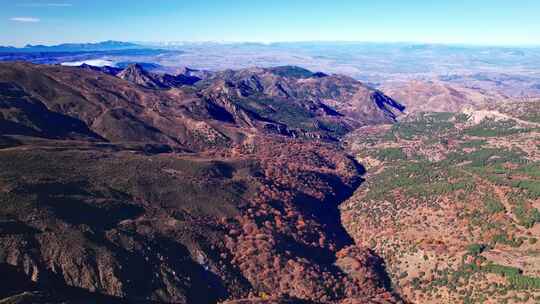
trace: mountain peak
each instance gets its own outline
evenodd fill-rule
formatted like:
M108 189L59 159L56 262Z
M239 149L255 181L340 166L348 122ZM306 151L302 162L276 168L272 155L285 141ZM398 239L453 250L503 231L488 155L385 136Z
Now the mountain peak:
M157 74L146 71L142 65L138 63L133 63L128 65L125 69L118 73L116 76L144 87L154 89L167 89L175 87L179 87L185 85L191 85L200 80L201 78L194 76L182 74L177 75L163 74Z
M134 83L144 87L156 89L164 88L164 86L155 79L149 72L145 71L141 65L136 63L128 65L124 70L117 74L117 77Z
M125 71L135 72L140 73L146 73L146 72L141 64L137 63L131 63L133 64L129 64L126 68Z
M279 66L266 69L270 72L276 75L286 77L303 78L307 78L312 77L314 73L304 68L296 66L288 65L284 66Z

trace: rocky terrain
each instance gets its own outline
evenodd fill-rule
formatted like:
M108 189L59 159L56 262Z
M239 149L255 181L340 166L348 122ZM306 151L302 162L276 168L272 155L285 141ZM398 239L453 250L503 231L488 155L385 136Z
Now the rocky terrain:
M97 70L117 76L120 78L147 88L156 89L168 89L185 85L192 85L201 79L197 77L183 74L174 75L166 74L157 74L146 72L140 64L132 64L124 69L120 69L107 67L97 68Z
M119 71L79 67L50 66L19 63L0 63L0 267L4 280L0 287L0 303L106 303L110 302L165 303L402 303L401 297L391 286L384 260L367 246L357 246L341 224L338 207L363 181L364 168L337 144L344 134L362 126L394 122L404 107L384 94L348 77L315 73L295 67L227 71L208 74L200 81L189 83L166 80L194 76L183 73L176 76L152 74L135 65Z
M367 124L393 122L404 107L382 93L348 77L323 75L292 67L284 67L277 69L251 69L218 73L191 86L183 85L166 88L164 82L158 80L169 76L147 73L135 64L120 72L118 77L86 68L38 65L22 63L1 63L0 82L9 88L6 92L31 104L44 105L44 111L51 110L62 115L74 117L104 139L110 141L144 141L180 145L196 149L210 145L230 147L229 143L240 143L254 133L277 134L291 137L335 139L353 129ZM40 129L30 126L29 118L16 123L19 128ZM151 82L164 89L148 88ZM17 133L30 132L21 130ZM129 80L124 82L122 76ZM18 102L15 109L21 106Z
M358 245L370 247L386 261L393 285L405 299L415 303L537 303L540 299L540 246L538 242L540 224L540 104L536 102L491 104L476 109L466 108L459 112L419 113L410 116L393 125L383 125L360 128L347 136L346 145L367 168L366 182L340 207L344 225Z
M15 62L0 64L0 271L8 280L0 286L0 303L288 303L537 303L540 299L540 230L540 102L522 102L499 91L476 89L449 80L400 82L382 87L385 93L346 76L325 74L293 66L214 71L180 68L172 74L156 73L139 64L114 67L39 65Z

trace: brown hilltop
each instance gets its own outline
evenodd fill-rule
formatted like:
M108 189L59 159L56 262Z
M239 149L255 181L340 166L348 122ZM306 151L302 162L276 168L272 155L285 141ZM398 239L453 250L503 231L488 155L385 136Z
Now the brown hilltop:
M436 80L430 81L424 81L414 80L406 82L399 82L386 84L381 88L387 95L406 106L408 113L427 112L457 112L467 107L480 107L484 105L496 103L503 101L510 101L509 97L493 91L488 91L477 88L470 88L457 84L451 84Z

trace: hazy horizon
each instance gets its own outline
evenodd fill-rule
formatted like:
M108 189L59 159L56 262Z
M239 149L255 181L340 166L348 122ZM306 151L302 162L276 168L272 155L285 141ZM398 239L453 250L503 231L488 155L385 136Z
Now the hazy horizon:
M347 41L351 42L453 44L491 46L540 46L540 23L535 13L540 11L540 1L523 0L517 5L504 0L454 1L439 1L435 3L420 0L406 1L386 1L382 4L347 0L336 2L297 0L293 2L282 0L263 2L208 0L195 2L160 1L158 5L153 1L144 0L135 2L124 0L111 2L102 0L91 1L73 0L48 1L44 0L12 1L0 0L3 9L0 13L0 45L22 46L28 44L46 44L77 43L109 40L126 41L188 41L197 42L214 41L270 43L279 42Z
M56 46L66 44L95 44L107 42L120 42L138 44L142 46L162 45L163 46L180 46L183 44L220 44L224 45L231 44L257 44L269 46L279 44L327 44L360 45L364 44L383 45L417 45L446 46L480 48L486 47L515 48L540 48L540 43L532 44L496 44L480 43L476 44L472 43L449 42L449 43L440 42L418 41L373 41L351 40L283 40L269 41L247 40L166 40L162 41L158 40L153 41L149 40L145 41L139 40L124 40L106 39L104 40L91 40L71 41L71 40L54 43L32 43L10 44L0 44L0 46L9 47L23 48L27 46L36 46L40 45L47 46Z

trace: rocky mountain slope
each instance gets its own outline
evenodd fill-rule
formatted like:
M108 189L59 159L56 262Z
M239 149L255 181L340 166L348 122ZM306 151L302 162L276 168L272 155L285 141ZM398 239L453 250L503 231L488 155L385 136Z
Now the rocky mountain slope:
M349 130L368 124L393 121L403 107L385 95L349 78L323 75L292 67L227 71L191 85L148 88L144 72L134 65L122 73L129 81L89 68L35 65L24 63L1 63L0 71L0 269L17 286L1 285L0 294L9 303L74 301L78 303L111 302L214 303L222 301L241 303L285 303L305 301L319 303L400 303L400 299L391 288L383 260L367 247L357 246L341 225L338 207L362 182L363 168L334 142Z
M314 73L301 68L290 66L270 68L264 69L260 68L248 69L237 71L225 71L216 75L212 80L218 80L218 84L222 82L233 86L236 94L245 97L256 96L260 94L276 98L282 98L286 100L295 100L314 101L316 110L330 114L336 114L347 117L356 128L359 124L388 122L393 121L405 108L379 91L370 88L352 78L338 75L328 75L321 73Z
M367 166L366 181L341 208L344 225L358 245L368 246L385 259L393 283L405 298L415 303L536 303L540 298L540 247L538 240L540 225L540 104L536 102L491 104L478 109L468 109L455 113L426 113L410 116L397 124L362 128L350 134L347 139L348 147L356 153L358 161Z
M145 78L151 73L142 73L139 66L131 66L120 73L138 84L85 68L54 66L41 66L24 63L2 63L0 67L0 81L13 88L4 94L23 94L25 100L31 99L60 114L67 115L79 120L94 132L109 141L138 141L155 142L185 146L196 150L209 145L224 146L245 141L252 134L278 134L290 137L337 139L345 133L363 125L393 121L403 107L380 92L369 88L352 79L339 76L316 77L299 77L293 74L281 76L271 70L264 69L228 71L191 86L174 87L166 90L149 89L142 86L147 80L157 84L155 77Z
M131 82L147 88L156 89L169 89L175 87L180 87L184 85L192 85L201 79L197 77L180 74L175 76L168 74L156 74L145 71L141 65L137 64L131 64L126 68L114 74L120 78ZM111 73L110 68L106 67L98 68L98 69L107 73Z

